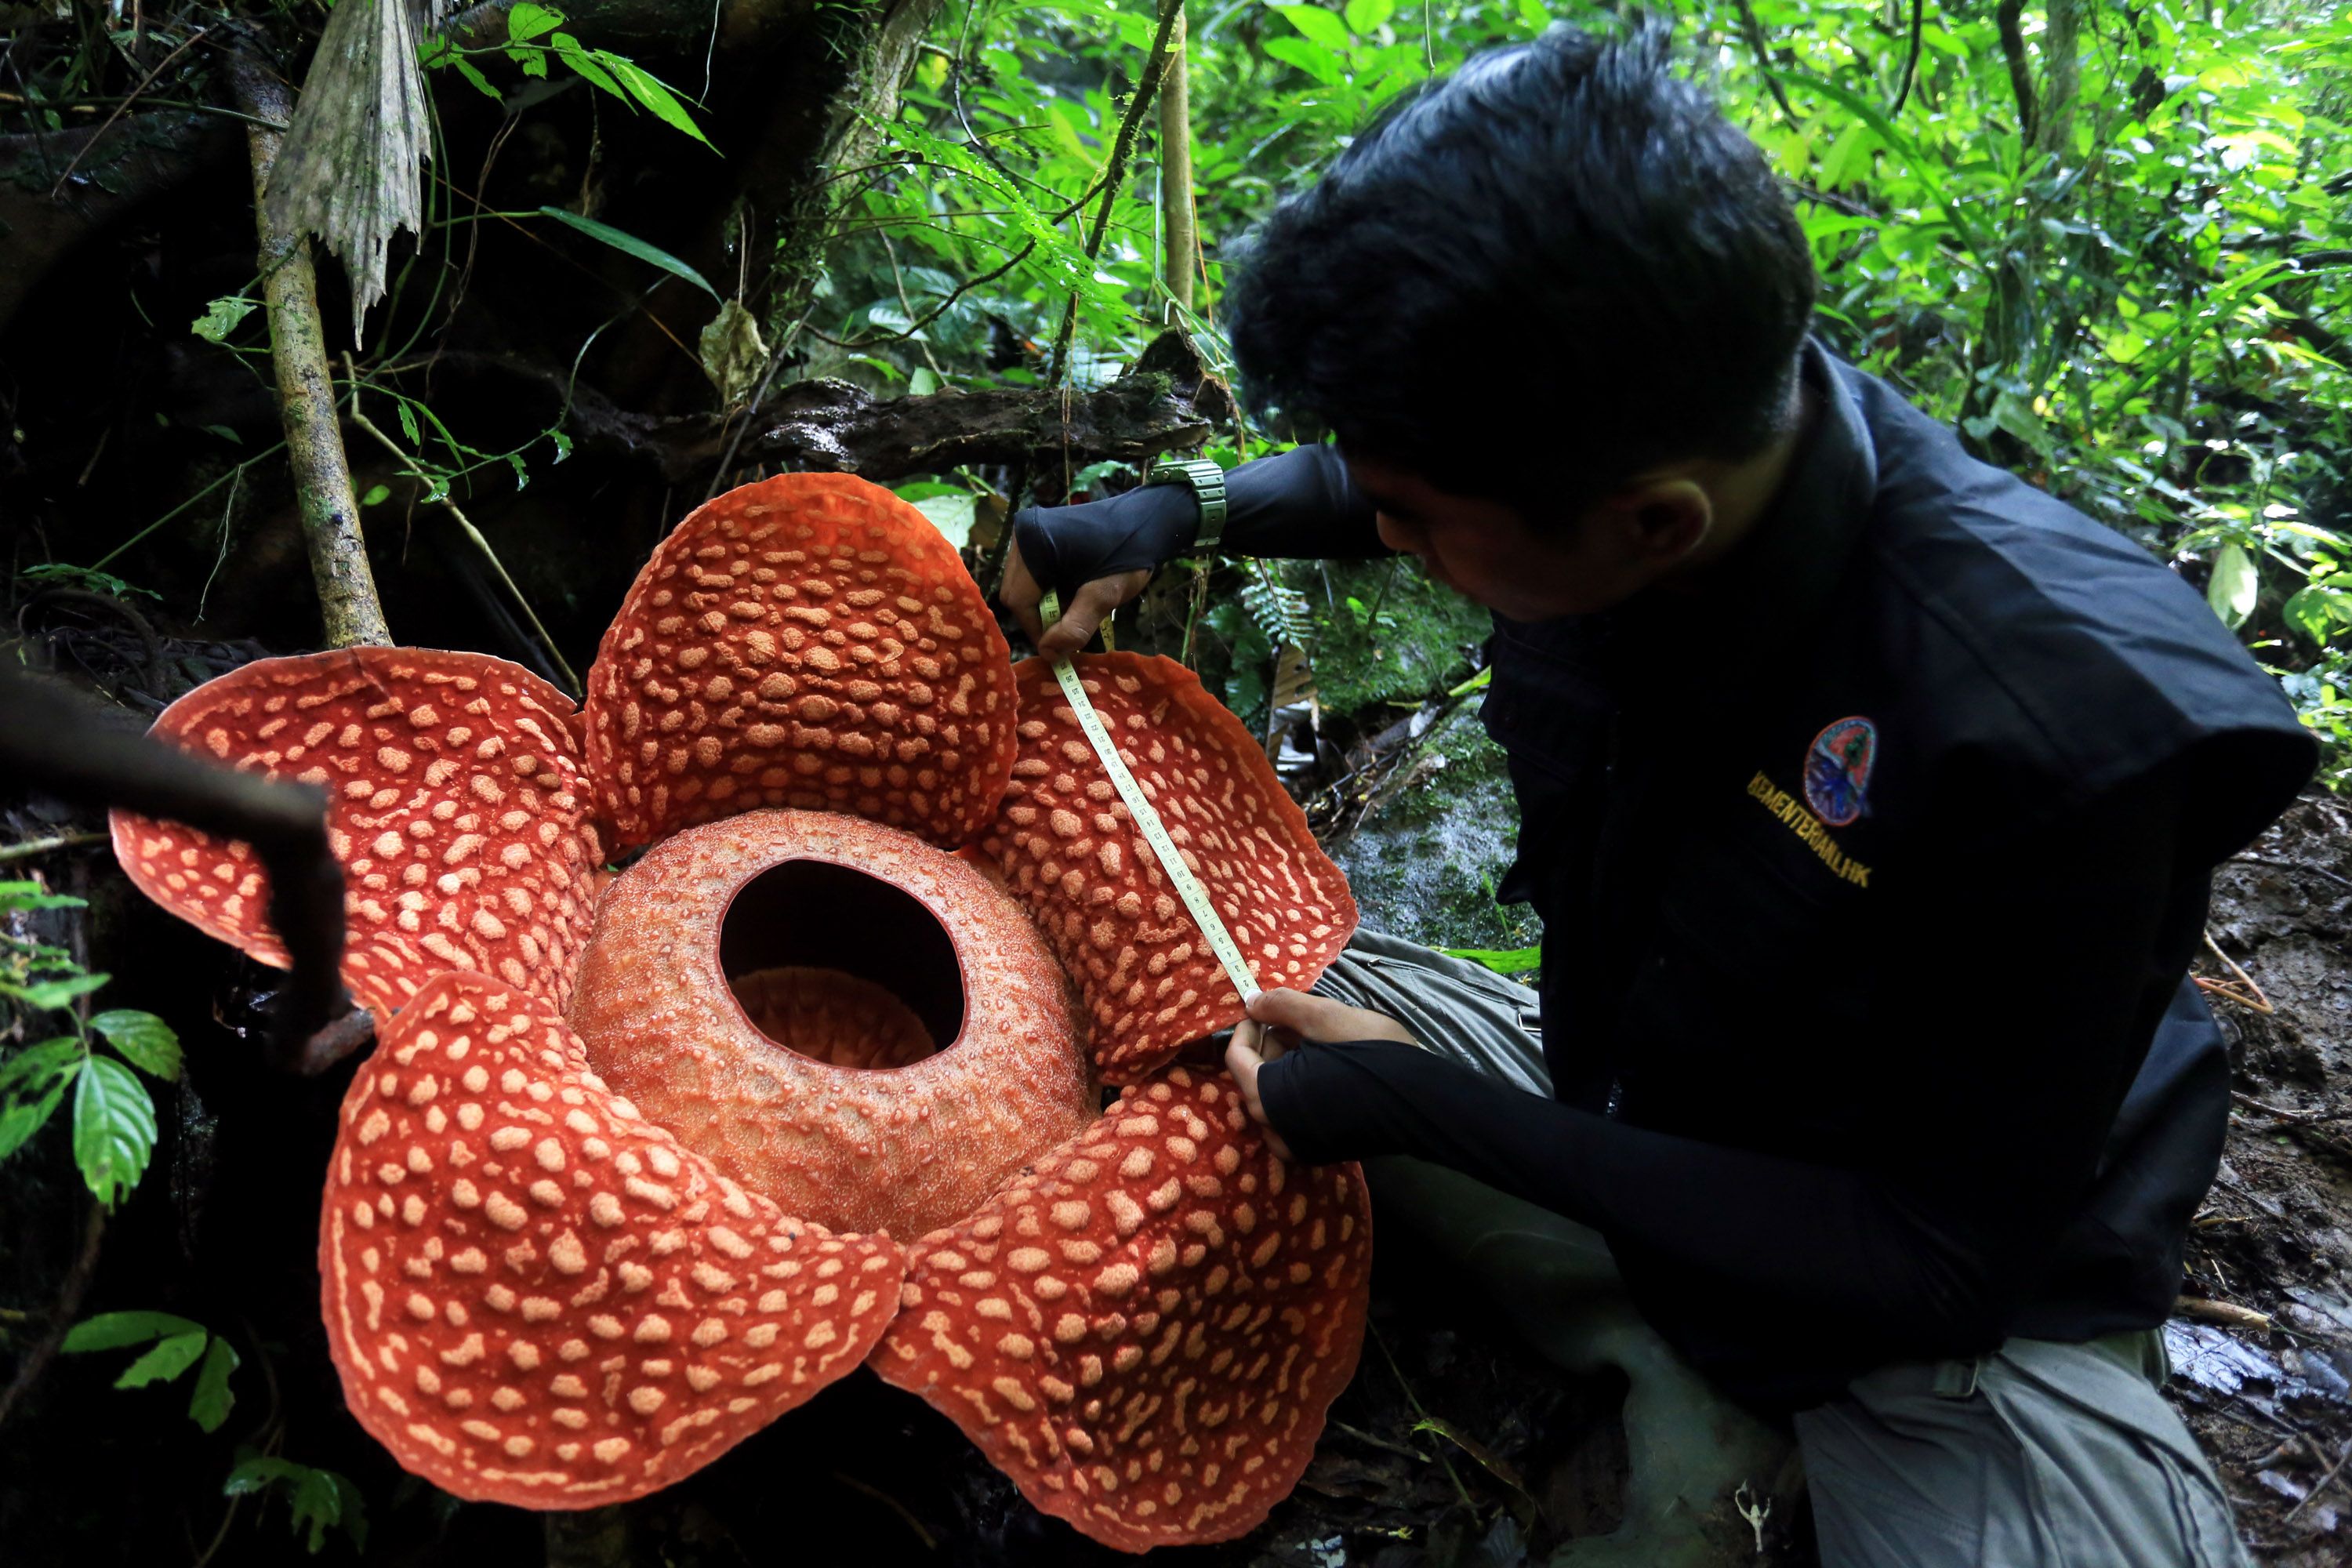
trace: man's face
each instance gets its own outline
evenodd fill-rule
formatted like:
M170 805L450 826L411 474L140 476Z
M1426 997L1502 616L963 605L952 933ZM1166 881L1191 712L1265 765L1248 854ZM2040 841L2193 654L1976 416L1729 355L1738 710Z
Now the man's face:
M1633 523L1603 507L1576 517L1534 518L1503 501L1447 493L1400 468L1369 458L1349 455L1345 458L1355 484L1377 508L1380 536L1392 549L1417 556L1426 574L1513 620L1536 621L1608 609L1630 597L1660 574L1654 552L1645 551Z

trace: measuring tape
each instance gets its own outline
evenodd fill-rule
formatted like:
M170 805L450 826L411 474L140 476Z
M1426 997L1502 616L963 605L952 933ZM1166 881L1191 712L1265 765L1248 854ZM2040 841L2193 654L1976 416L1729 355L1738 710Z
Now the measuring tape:
M1052 665L1054 673L1091 745L1181 899L1245 1005L1255 1000L1261 989L1250 966L1197 878L1191 872L1156 810L1129 770L1106 724L1094 706L1071 659L1064 658ZM1039 606L1044 624L1050 626L1059 618L1058 595L1047 591Z

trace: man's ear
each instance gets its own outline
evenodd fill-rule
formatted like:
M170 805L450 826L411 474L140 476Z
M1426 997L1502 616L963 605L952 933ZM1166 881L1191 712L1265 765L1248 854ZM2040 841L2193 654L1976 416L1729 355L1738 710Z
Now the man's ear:
M1617 519L1621 532L1638 554L1663 567L1683 560L1702 544L1713 528L1715 509L1705 488L1691 478L1661 478L1638 482L1611 495L1601 505Z

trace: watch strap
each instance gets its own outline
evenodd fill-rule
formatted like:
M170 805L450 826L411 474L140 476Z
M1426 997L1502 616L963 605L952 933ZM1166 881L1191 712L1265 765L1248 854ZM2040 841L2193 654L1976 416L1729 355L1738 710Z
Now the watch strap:
M1192 549L1194 552L1215 548L1222 539L1228 513L1224 469L1207 458L1179 461L1160 460L1146 470L1145 484L1187 483L1199 505L1200 523Z

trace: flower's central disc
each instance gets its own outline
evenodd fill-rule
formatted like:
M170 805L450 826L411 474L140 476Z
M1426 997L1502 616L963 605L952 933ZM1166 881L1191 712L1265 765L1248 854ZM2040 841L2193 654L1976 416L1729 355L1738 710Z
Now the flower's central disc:
M571 1015L595 1069L614 1089L730 1177L820 1225L912 1237L970 1215L1013 1170L1090 1123L1097 1112L1064 975L1019 906L969 863L901 831L830 812L756 811L683 831L659 844L606 889L581 965Z
M962 1032L966 1009L962 973L952 940L929 908L904 891L857 868L827 861L797 859L772 866L738 889L720 924L719 962L730 989L754 1027L782 1047L835 1067L901 1068L951 1046Z

